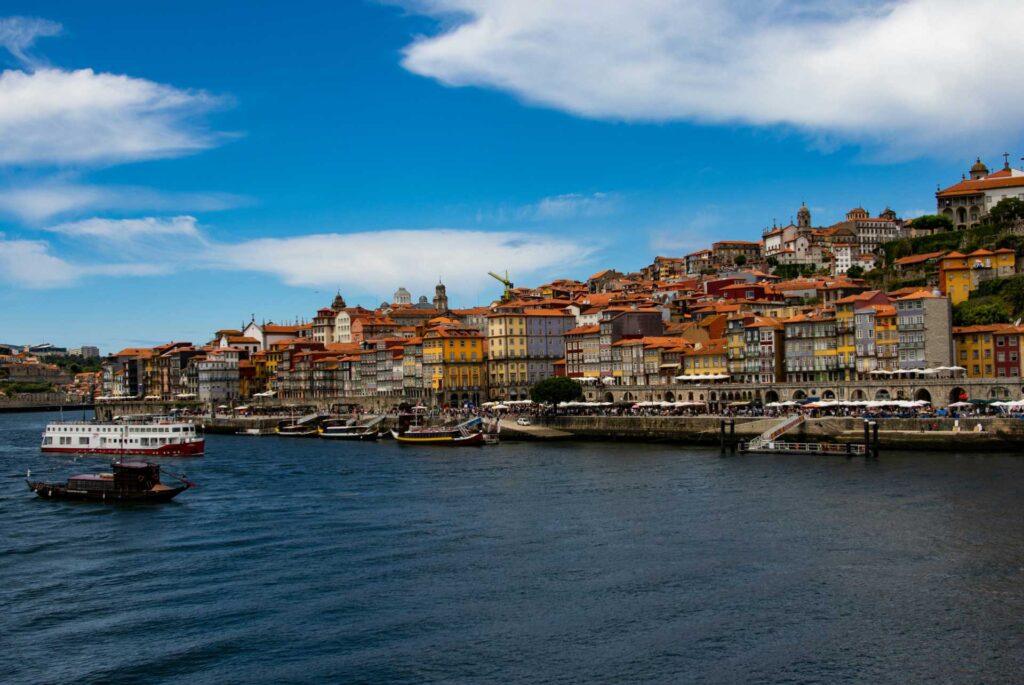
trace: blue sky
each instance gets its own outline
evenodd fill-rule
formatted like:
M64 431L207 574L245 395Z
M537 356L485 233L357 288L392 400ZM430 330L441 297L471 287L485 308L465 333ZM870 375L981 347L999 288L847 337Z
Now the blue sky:
M456 305L485 304L501 291L484 273L508 268L519 285L587 275L602 268L637 269L657 254L682 255L722 238L753 239L774 219L785 223L806 200L818 225L833 223L854 205L911 216L930 210L936 185L955 182L977 154L996 166L1004 149L1022 156L1021 95L1002 81L1008 65L1024 65L1024 8L982 0L965 9L950 0L815 3L684 0L601 1L439 0L266 3L9 2L3 6L0 113L0 341L100 345L104 350L183 339L204 343L215 329L257 319L308 318L340 288L350 303L378 304L403 285L418 295L443 278Z

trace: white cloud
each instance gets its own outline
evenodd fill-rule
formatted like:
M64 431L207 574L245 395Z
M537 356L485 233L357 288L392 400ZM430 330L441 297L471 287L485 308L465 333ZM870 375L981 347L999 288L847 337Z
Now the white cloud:
M116 186L103 186L84 184L57 179L40 182L33 185L21 185L0 189L0 213L11 215L24 221L37 222L64 215L93 211L121 211L130 212L153 211L161 212L186 211L204 212L224 210L246 205L253 201L249 198L228 193L206 192L169 192L147 188Z
M133 276L154 275L168 272L168 267L150 264L115 263L111 264L101 263L85 265L73 263L52 254L49 243L38 240L6 239L0 233L0 280L14 287L33 289L42 289L69 286L88 276Z
M213 241L204 234L193 217L180 217L113 220L99 218L53 226L45 230L74 241L89 255L74 263L52 255L46 241L0 241L0 268L4 251L19 263L19 270L0 274L0 279L25 287L54 287L72 284L88 276L129 276L162 274L195 269L257 272L272 275L293 286L341 286L364 292L390 292L398 283L417 290L430 290L440 275L453 294L477 292L492 285L486 271L508 269L516 279L562 275L565 269L586 261L601 247L592 240L584 247L568 239L524 232L495 232L451 229L389 230L341 234L331 233L280 238L266 238L230 243Z
M38 18L16 16L12 17L0 18L0 47L9 51L12 55L23 63L29 65L35 64L36 60L26 52L33 46L37 38L59 35L62 30L60 23Z
M196 124L197 117L221 103L221 99L201 91L188 91L143 79L83 69L72 71L47 68L31 72L7 70L0 74L0 164L101 164L177 156L202 150L215 144L219 138Z
M573 217L590 217L607 214L613 211L617 199L607 193L597 192L589 194L572 193L543 198L537 203L526 208L526 214L532 218L543 219L553 219Z
M6 240L0 234L0 277L9 284L16 287L33 288L45 288L71 285L80 275L74 266L63 260L50 254L49 245L45 241L25 240Z
M126 241L141 238L161 236L169 236L202 239L195 218L190 216L178 216L167 218L150 217L134 219L116 219L95 218L74 222L65 223L46 228L47 231L74 237L91 237L119 241Z
M791 126L821 137L879 146L889 154L951 153L987 143L1000 145L1024 132L1024 90L1008 85L1007 70L1024 62L1024 3L999 0L893 0L813 2L734 0L417 0L404 3L419 11L445 20L439 35L420 38L406 49L403 65L411 71L456 86L478 85L509 91L526 100L589 117L646 121L687 120L701 122Z
M585 261L599 248L595 245L582 246L566 239L520 232L496 232L444 229L425 230L391 230L344 234L311 235L291 238L269 238L222 246L211 251L209 258L211 265L234 269L270 273L292 286L335 286L355 287L364 292L390 292L398 283L418 291L431 289L440 275L453 292L473 292L490 285L487 271L508 269L514 278L523 279L537 274L563 272L565 268Z

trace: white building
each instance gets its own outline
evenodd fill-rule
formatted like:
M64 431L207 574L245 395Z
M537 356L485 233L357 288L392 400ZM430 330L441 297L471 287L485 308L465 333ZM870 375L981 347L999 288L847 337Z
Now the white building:
M997 203L1006 198L1016 198L1024 200L1024 171L1009 167L1009 154L1004 154L1004 168L991 174L985 164L978 160L971 168L969 177L956 184L936 192L937 212L950 218L956 228L962 230L978 224Z

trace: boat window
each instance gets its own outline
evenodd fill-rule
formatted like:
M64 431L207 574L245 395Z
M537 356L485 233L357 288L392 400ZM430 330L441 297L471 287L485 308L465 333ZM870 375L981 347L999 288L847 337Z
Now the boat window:
M53 442L53 438L48 436L49 437L45 437L43 445L51 445Z
M88 445L89 443L89 438L86 436L81 436L83 437L79 437L79 445Z

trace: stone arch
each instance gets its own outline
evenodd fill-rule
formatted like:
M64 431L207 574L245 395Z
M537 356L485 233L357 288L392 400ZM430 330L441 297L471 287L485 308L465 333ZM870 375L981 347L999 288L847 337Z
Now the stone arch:
M917 390L914 396L914 399L920 401L925 401L930 403L932 400L931 392L926 389L922 388L922 389Z
M711 392L709 398L711 402L717 401L717 397L715 392Z
M793 394L793 400L799 400L806 399L807 395L803 390L796 390Z
M867 399L866 393L861 389L855 389L851 395L851 400L858 401L863 401Z
M704 395L702 392L698 397L699 400L702 401L704 400Z
M824 390L821 396L823 400L834 400L836 397L835 392L830 389Z
M950 391L949 398L949 402L952 403L964 401L968 398L968 394L965 389L959 387L955 387Z
M972 222L976 222L979 220L980 212L979 208L976 206L971 206L969 210L970 218Z
M990 389L989 394L989 399L998 400L1008 399L1010 395L1009 391L1006 387L1000 386L995 386Z
M960 224L966 223L967 217L967 210L963 207L961 207L956 210L957 220Z
M628 391L624 393L623 398L624 401L631 401L634 399L632 393Z
M886 401L892 399L889 392L886 388L882 388L877 390L874 397L875 401Z
M779 395L777 391L773 390L767 390L764 397L766 403L776 402L780 401L779 400Z
M688 401L692 401L694 399L694 395L692 391L691 391L687 393L687 397Z
M604 393L603 401L609 403L613 402L614 400L613 394L611 392L608 392Z
M673 392L666 392L664 395L664 401L670 402L674 402L675 400L675 396Z

